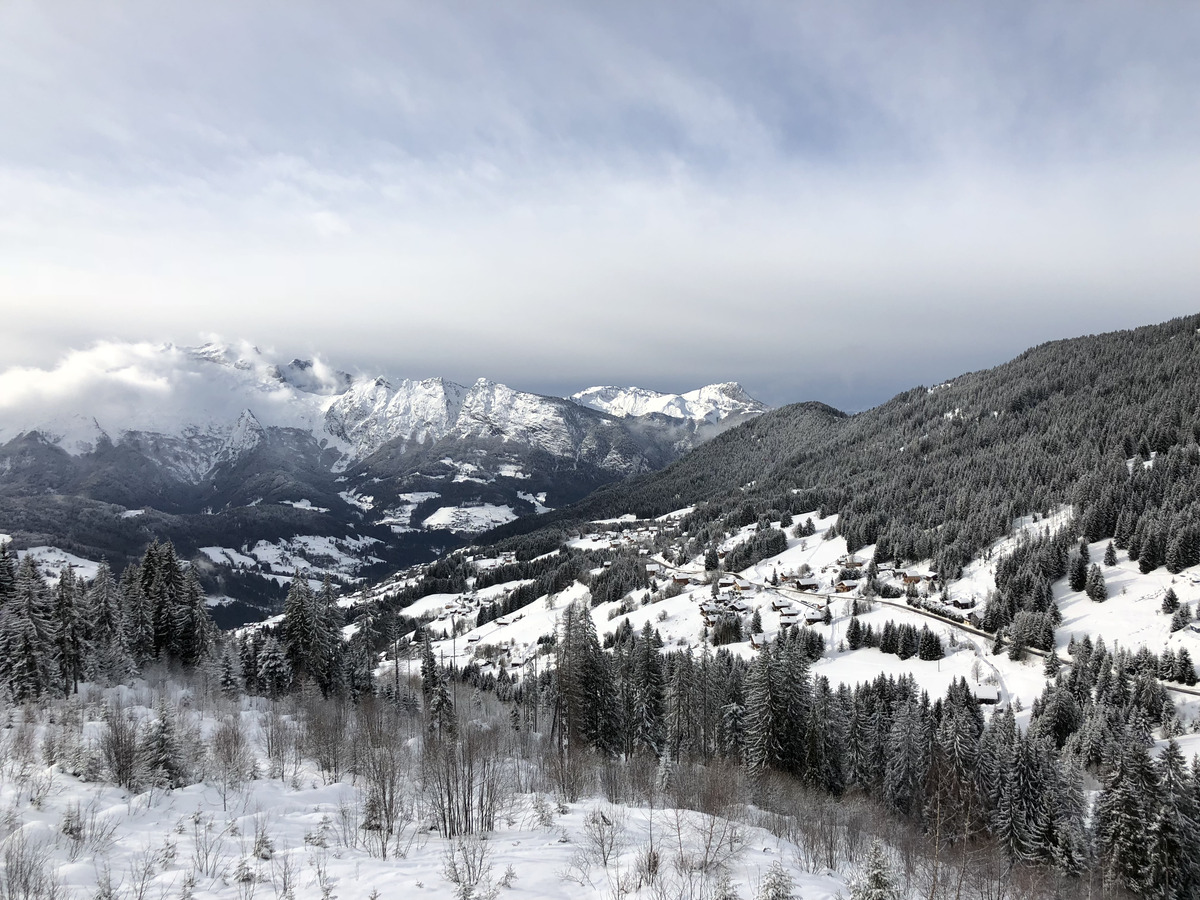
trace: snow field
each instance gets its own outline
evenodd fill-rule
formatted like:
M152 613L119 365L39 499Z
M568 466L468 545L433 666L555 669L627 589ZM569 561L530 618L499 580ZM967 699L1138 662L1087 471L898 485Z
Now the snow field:
M386 856L379 851L378 834L364 827L366 781L319 770L309 758L288 751L280 767L266 751L268 715L282 713L276 722L297 722L297 706L244 698L239 702L208 699L175 688L164 692L182 730L194 743L182 752L208 754L206 780L175 790L156 788L135 793L72 774L84 757L95 756L108 703L119 703L125 713L143 721L155 718L160 692L143 684L102 691L87 685L80 696L39 711L34 707L11 711L0 741L4 751L0 777L0 837L9 867L25 861L61 887L58 896L81 899L98 896L224 898L425 896L442 899L458 894L446 871L449 850L483 853L484 882L516 897L554 898L592 894L637 897L682 896L716 871L698 869L702 862L724 865L739 895L749 898L774 862L784 866L805 900L832 900L846 885L837 874L805 872L797 847L754 824L755 812L742 807L733 820L667 807L612 806L593 797L565 804L545 792L520 791L505 795L494 830L481 841L446 839L428 827L432 818L421 793L417 740L402 728L395 736L405 808ZM248 741L244 772L233 782L224 776L211 743L222 722L237 721ZM644 879L646 853L652 846L661 858L658 883Z

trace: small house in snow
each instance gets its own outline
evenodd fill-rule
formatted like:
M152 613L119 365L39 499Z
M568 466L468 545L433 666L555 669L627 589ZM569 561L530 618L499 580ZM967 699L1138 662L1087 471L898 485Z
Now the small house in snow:
M973 693L978 703L982 705L994 705L998 703L1000 699L1000 689L998 685L977 684L973 686Z

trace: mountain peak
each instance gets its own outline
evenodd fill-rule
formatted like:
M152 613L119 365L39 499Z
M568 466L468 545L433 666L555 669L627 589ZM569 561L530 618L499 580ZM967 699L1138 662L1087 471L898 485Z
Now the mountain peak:
M637 387L595 386L572 395L569 399L580 405L622 418L656 414L692 421L716 423L734 416L758 415L767 410L767 406L749 396L737 381L709 385L683 394L662 393Z

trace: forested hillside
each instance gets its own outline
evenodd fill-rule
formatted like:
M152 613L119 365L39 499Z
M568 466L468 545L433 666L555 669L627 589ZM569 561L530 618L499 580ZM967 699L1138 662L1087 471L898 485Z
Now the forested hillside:
M852 550L877 542L877 559L932 559L944 578L956 578L967 561L1007 529L1014 517L1074 503L1084 532L1092 541L1115 536L1119 547L1134 539L1160 565L1180 533L1194 534L1200 485L1200 413L1196 399L1200 381L1200 315L1152 326L1043 344L994 369L966 374L938 386L914 388L875 408L849 416L812 402L780 408L725 434L662 471L602 490L578 505L537 521L517 522L490 533L496 540L530 530L629 513L646 518L700 503L708 504L696 516L728 526L816 508L841 514L839 528Z

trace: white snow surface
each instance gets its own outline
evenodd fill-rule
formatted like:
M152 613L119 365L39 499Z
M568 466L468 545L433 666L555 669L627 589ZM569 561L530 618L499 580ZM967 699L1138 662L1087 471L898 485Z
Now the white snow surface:
M518 517L510 505L485 504L474 506L448 506L440 508L422 522L422 526L427 529L447 529L454 532L477 533L514 520Z
M31 860L39 860L70 900L97 896L105 877L122 896L189 897L196 899L284 896L288 880L296 898L452 897L458 894L443 872L448 839L427 830L427 816L405 821L399 843L405 852L383 859L366 849L371 833L360 827L367 793L361 778L324 779L311 760L303 760L280 777L269 777L263 725L267 710L263 702L245 698L228 709L195 708L186 693L164 698L182 727L199 740L209 740L223 717L240 722L258 776L222 791L215 779L174 790L155 789L137 793L70 775L65 764L46 765L38 751L0 770L0 802L6 812L0 839L20 838ZM667 858L673 847L690 854L701 850L709 817L668 807L615 807L594 796L558 806L553 796L518 793L505 801L494 830L486 836L493 884L511 867L516 880L498 895L544 900L575 896L607 896L619 873L630 871L653 836ZM731 882L741 897L752 897L771 864L780 863L793 878L796 896L811 900L831 900L846 893L845 877L831 872L815 874L801 870L796 846L757 826L738 824L738 849L730 865ZM140 684L104 691L84 685L87 701L72 705L81 722L78 743L95 745L104 726L101 715L111 702L142 724L155 718L158 691ZM601 810L621 835L611 873L594 866L590 871L592 890L564 878L585 840L584 819L595 810ZM68 731L43 721L28 724L35 747L56 732L60 741ZM402 777L404 797L418 796L415 761ZM400 752L418 754L414 737L397 735ZM625 895L632 900L648 900L655 895L648 886ZM75 840L63 826L81 821ZM73 751L59 743L59 756ZM284 711L285 728L292 716Z

